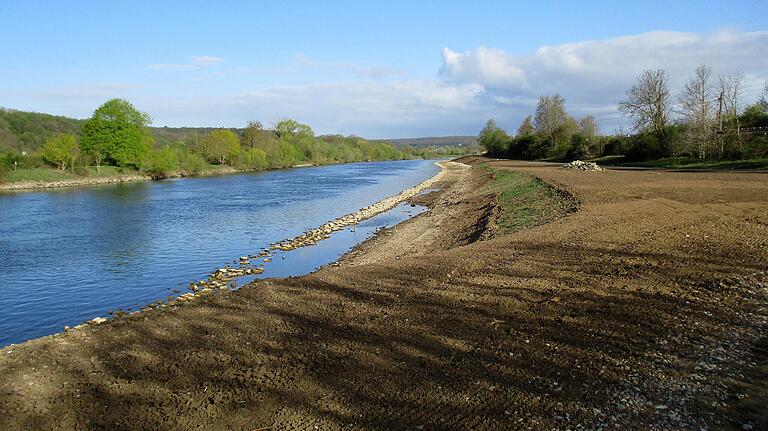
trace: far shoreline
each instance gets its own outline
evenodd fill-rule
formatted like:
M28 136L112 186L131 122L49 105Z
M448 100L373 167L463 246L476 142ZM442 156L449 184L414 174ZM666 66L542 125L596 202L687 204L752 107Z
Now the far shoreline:
M20 181L5 183L0 183L0 193L19 193L68 188L97 186L104 185L130 183L145 181L159 181L182 178L199 178L232 175L304 168L344 164L359 163L392 162L406 160L418 160L416 159L400 159L398 160L372 160L356 162L341 162L320 164L316 163L304 163L282 168L254 169L238 169L227 166L213 170L206 170L194 175L187 175L176 173L160 178L138 172L105 177L83 177L69 180L47 181ZM433 159L437 161L442 159Z

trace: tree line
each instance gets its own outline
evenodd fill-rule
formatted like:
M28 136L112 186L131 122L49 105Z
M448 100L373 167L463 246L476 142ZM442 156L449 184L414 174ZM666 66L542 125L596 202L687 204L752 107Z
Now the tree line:
M259 121L250 121L244 129L213 129L203 133L193 129L180 139L163 139L163 144L159 146L149 128L151 117L123 99L111 99L96 109L92 116L83 122L78 135L72 124L65 122L65 131L54 134L46 139L41 149L27 155L11 150L0 151L0 173L14 166L29 167L51 166L77 173L88 167L94 167L98 171L103 166L114 166L122 169L139 170L155 177L165 177L172 174L195 175L215 165L254 170L280 168L309 163L313 164L404 159L413 156L383 142L371 142L359 137L335 135L317 136L309 126L290 119L277 120L272 129L265 129Z
M636 79L636 83L626 92L626 99L618 103L618 110L632 121L632 133L618 132L612 135L602 135L594 115L588 115L578 120L569 115L566 109L566 100L559 94L540 96L534 115L527 116L512 136L490 119L480 133L478 139L489 155L523 159L569 160L619 156L628 161L641 161L677 157L704 160L732 160L768 158L768 83L759 99L751 104L745 104L743 98L745 78L741 72L714 78L710 67L701 64L676 98L669 91L669 75L663 70L646 70Z

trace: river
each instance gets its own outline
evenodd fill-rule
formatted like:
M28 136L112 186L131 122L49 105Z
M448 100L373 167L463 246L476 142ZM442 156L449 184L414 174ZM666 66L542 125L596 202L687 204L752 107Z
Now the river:
M188 284L245 255L254 253L274 242L291 237L424 181L440 170L431 161L412 160L405 161L344 164L202 178L191 178L0 195L0 347L61 331L65 325L75 325L115 310L131 311L149 303L185 292ZM420 211L407 205L401 206L339 233L315 246L299 249L272 257L261 277L278 277L304 274L333 261L381 227L396 224Z

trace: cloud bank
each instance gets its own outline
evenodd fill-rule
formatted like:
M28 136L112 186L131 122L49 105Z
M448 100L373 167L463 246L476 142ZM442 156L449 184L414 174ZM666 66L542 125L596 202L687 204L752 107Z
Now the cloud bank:
M501 115L507 115L518 121L531 111L539 95L558 92L566 97L570 109L575 115L595 114L602 122L605 129L625 123L616 113L616 104L625 97L625 92L644 69L664 69L669 73L672 92L676 94L698 65L703 63L712 67L714 74L723 75L739 71L744 72L746 80L744 99L750 101L757 97L768 77L768 32L739 33L724 31L708 35L678 32L658 31L643 34L600 40L541 47L530 55L513 55L497 49L482 47L461 54L447 48L443 50L443 64L438 75L449 82L457 84L473 83L483 86L488 103L498 105Z

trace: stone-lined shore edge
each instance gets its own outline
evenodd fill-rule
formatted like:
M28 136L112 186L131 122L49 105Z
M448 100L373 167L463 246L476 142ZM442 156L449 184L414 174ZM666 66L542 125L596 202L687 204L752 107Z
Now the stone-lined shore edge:
M226 167L215 170L206 170L193 175L185 175L177 173L171 175L165 178L155 178L150 175L141 174L137 173L133 174L122 174L109 177L86 177L68 180L52 181L48 182L44 181L21 181L6 183L0 183L0 192L24 192L63 188L82 187L157 180L179 178L189 178L219 176L257 172L265 172L265 170L245 169L238 169L230 167ZM279 169L288 169L310 167L318 165L307 163Z
M461 169L470 169L469 165L451 161L442 161L433 163L441 168L435 175L413 187L404 190L396 195L385 198L371 205L325 223L317 228L311 229L296 237L276 242L261 250L256 254L239 257L239 268L234 268L229 265L215 270L204 280L189 283L190 292L171 299L166 302L159 300L145 306L140 310L129 312L118 311L111 314L115 317L138 314L143 310L180 305L210 294L217 290L228 290L237 286L232 280L238 277L249 275L257 275L264 272L263 264L271 261L271 257L278 251L287 252L295 249L314 245L319 241L330 238L331 234L390 210L430 188L443 179L449 167L453 167ZM64 326L65 331L80 329L88 325L104 323L110 319L103 317L97 317L74 327ZM253 259L262 259L262 263L255 265L251 264Z

